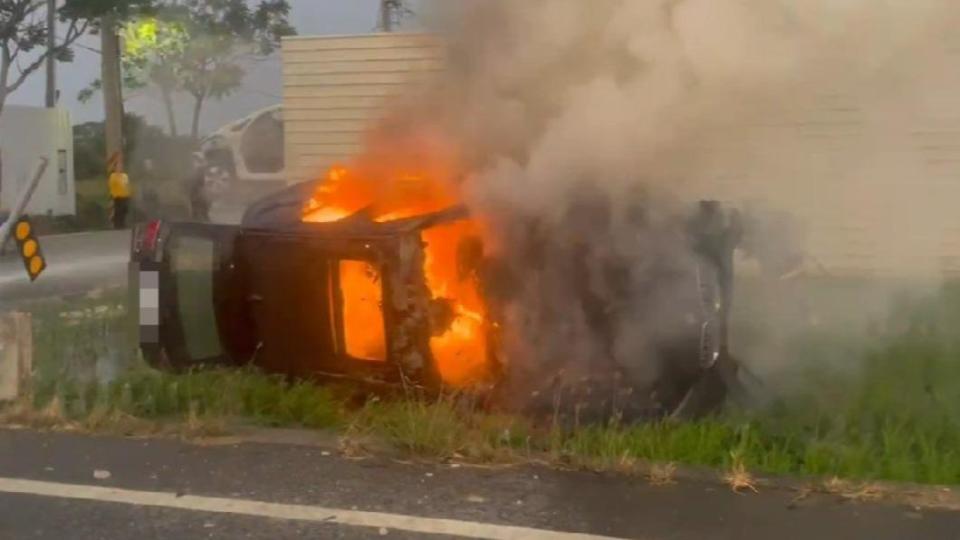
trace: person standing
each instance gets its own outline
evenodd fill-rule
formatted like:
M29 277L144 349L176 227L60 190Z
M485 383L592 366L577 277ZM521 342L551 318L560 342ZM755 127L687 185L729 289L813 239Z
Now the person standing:
M129 177L124 171L121 153L115 153L110 159L108 163L108 170L109 174L108 183L109 192L112 202L112 224L115 229L123 229L126 225L127 216L129 212L130 200L130 190Z

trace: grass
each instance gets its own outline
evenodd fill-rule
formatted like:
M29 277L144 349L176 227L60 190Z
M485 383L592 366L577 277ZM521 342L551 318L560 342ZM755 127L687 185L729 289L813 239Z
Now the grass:
M35 377L40 384L45 384L49 381L70 381L82 383L113 380L121 373L143 366L140 361L136 346L129 338L130 324L126 317L126 291L117 289L104 292L98 292L81 299L68 299L30 304L20 308L33 314L34 342L34 363Z
M782 353L794 361L795 369L779 376L791 384L778 386L777 398L745 409L732 408L719 416L692 423L656 422L636 425L604 424L569 429L554 425L537 425L523 418L478 410L469 400L456 396L433 399L370 400L356 406L348 389L289 382L248 369L200 371L178 375L157 373L145 367L122 339L124 319L119 295L35 308L37 357L36 378L31 402L6 408L6 420L45 425L68 423L92 429L151 430L161 423L179 424L190 434L218 432L236 420L264 425L337 430L349 440L378 439L408 453L438 459L459 459L480 462L544 461L559 465L644 473L659 483L670 483L676 463L722 469L735 489L752 490L752 473L834 477L865 481L886 480L938 484L960 484L960 336L952 335L960 322L960 288L946 288L938 297L900 307L886 329L865 344L859 336L836 336L818 330L788 341ZM841 353L851 364L839 369L834 360Z
M279 377L267 376L252 370L197 371L180 375L167 375L144 369L129 373L108 384L67 382L41 379L35 385L31 406L36 410L43 410L55 402L61 410L60 417L64 422L84 423L92 416L114 415L155 421L182 421L192 419L239 419L265 426L284 426L295 425L307 428L335 428L343 421L342 402L336 398L331 390L304 383L291 385Z

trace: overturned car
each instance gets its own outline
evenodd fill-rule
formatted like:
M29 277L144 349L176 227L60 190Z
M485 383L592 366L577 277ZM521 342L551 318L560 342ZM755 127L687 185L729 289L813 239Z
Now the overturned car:
M529 363L514 362L506 352L507 312L530 277L485 250L483 238L466 209L457 205L416 212L379 212L367 206L334 212L307 203L318 188L315 182L294 186L250 206L240 226L155 221L135 227L131 251L131 287L138 304L141 349L149 363L160 370L186 370L200 366L256 366L267 372L298 378L347 379L371 384L439 391L452 388L481 393L496 403L535 410L558 406L558 392L576 397L566 404L597 412L628 411L630 416L699 415L720 406L738 369L727 348L727 322L732 292L733 256L739 237L736 215L711 202L703 202L685 218L683 243L693 257L661 274L672 290L679 285L686 293L671 301L683 318L661 318L666 331L656 333L649 348L658 364L651 377L635 378L612 351L586 363L588 373L565 378L563 363L532 368ZM615 322L623 327L624 309L599 306L586 291L579 295L587 325L602 337ZM584 258L583 250L561 251L569 259ZM656 291L656 282L644 286Z

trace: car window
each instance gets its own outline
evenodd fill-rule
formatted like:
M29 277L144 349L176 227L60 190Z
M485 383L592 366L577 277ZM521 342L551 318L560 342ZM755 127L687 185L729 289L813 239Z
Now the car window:
M218 332L214 306L213 283L216 260L215 255L216 243L211 239L186 236L175 237L171 251L172 255L172 270L176 284L178 313L178 319L182 325L187 352L190 358L195 361L213 358L222 354L222 348Z
M284 128L281 115L275 112L261 114L244 131L241 142L241 151L245 165L250 172L259 174L280 172L284 166Z
M382 362L387 360L385 326L382 306L383 289L380 271L369 263L364 261L342 260L339 264L339 274L343 313L343 327L346 354L354 359Z

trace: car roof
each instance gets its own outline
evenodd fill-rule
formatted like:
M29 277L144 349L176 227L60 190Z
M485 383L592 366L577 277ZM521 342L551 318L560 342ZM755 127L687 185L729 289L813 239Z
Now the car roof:
M351 237L381 237L401 235L468 218L469 214L465 206L453 206L439 211L387 222L377 222L370 217L367 209L363 209L341 220L327 223L304 223L303 218L303 210L306 203L313 195L321 181L317 180L296 184L262 199L249 206L242 219L241 226L247 231L276 232L316 235L333 235Z

